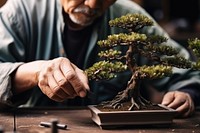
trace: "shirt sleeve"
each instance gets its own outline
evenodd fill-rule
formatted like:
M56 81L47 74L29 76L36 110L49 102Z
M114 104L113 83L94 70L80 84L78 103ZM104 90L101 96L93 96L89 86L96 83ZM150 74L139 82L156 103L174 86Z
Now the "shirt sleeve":
M26 102L28 95L30 99L30 94L25 93L18 95L13 95L12 91L12 87L11 78L12 74L21 64L29 62L36 60L46 60L54 58L60 56L59 50L60 46L62 49L61 25L63 24L60 19L61 9L60 11L56 10L61 7L58 0L29 0L12 0L7 2L0 10L0 108L5 105L17 106L20 101ZM38 95L34 96L37 97Z
M5 106L13 106L15 103L12 102L13 93L12 92L11 76L14 71L21 65L24 63L0 63L0 107ZM15 101L16 103L18 102L16 101Z
M26 56L24 51L25 47L26 46L22 44L27 44L25 37L27 35L23 26L21 25L25 25L23 20L21 16L24 16L22 15L22 11L19 7L18 9L16 5L17 2L12 1L8 1L1 9L0 7L0 106L1 108L5 106L11 106L16 105L14 104L18 102L18 100L14 100L16 101L12 102L13 95L12 90L12 81L11 76L14 71L21 65L22 65ZM13 2L13 5L8 3Z

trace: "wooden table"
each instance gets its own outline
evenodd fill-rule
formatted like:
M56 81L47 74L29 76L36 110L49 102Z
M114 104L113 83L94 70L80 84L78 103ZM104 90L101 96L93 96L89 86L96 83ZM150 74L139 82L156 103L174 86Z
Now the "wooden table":
M112 132L121 133L200 133L200 110L198 109L195 114L195 115L189 118L185 119L174 119L172 124L163 126L155 125L132 126L105 130L102 129L98 126L91 120L91 116L90 112L87 108L55 109L47 109L25 108L21 108L23 109L18 109L15 114L15 118L16 128L17 133L51 133L51 128L47 128L39 126L40 122L43 121L49 122L54 118L58 119L59 123L66 124L68 126L67 130L63 130L59 129L59 133L108 133ZM0 125L4 128L4 132L9 133L13 132L14 122L14 113L12 112L1 112L0 115Z

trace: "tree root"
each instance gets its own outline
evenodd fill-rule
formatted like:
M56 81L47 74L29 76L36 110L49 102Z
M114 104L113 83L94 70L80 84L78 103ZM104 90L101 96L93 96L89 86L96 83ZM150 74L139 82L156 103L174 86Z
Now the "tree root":
M102 102L100 105L104 107L102 108L118 109L120 109L124 107L124 103L130 102L131 106L127 109L130 111L135 109L135 108L139 110L142 108L140 107L144 107L148 105L154 105L149 101L147 100L143 97L141 95L135 98L134 97L130 97L130 95L128 95L123 91L119 93L118 94L113 100L109 101Z

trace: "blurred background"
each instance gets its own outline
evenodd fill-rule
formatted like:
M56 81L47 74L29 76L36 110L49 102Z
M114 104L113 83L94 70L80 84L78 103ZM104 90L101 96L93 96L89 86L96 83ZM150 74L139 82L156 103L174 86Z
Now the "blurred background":
M175 0L132 0L134 1L143 7L146 11L150 13L154 18L169 34L172 38L180 43L185 46L187 46L187 42L188 38L193 38L197 37L200 38L200 0L185 0L181 1Z
M181 0L183 1L175 0L131 0L142 6L146 11L150 13L154 18L169 34L172 38L180 43L185 46L187 45L187 39L196 37L200 38L200 0ZM8 0L0 0L0 8L4 3Z

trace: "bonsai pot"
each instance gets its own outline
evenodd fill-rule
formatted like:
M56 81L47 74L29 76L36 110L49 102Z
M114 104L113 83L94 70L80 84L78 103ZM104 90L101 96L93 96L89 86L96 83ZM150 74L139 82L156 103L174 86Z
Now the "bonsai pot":
M158 104L157 106L161 107L161 109L157 110L148 110L122 111L108 111L102 110L97 107L99 105L89 105L88 107L91 113L91 117L92 119L101 129L114 128L125 126L136 125L168 125L172 123L176 113L176 111L163 105Z

